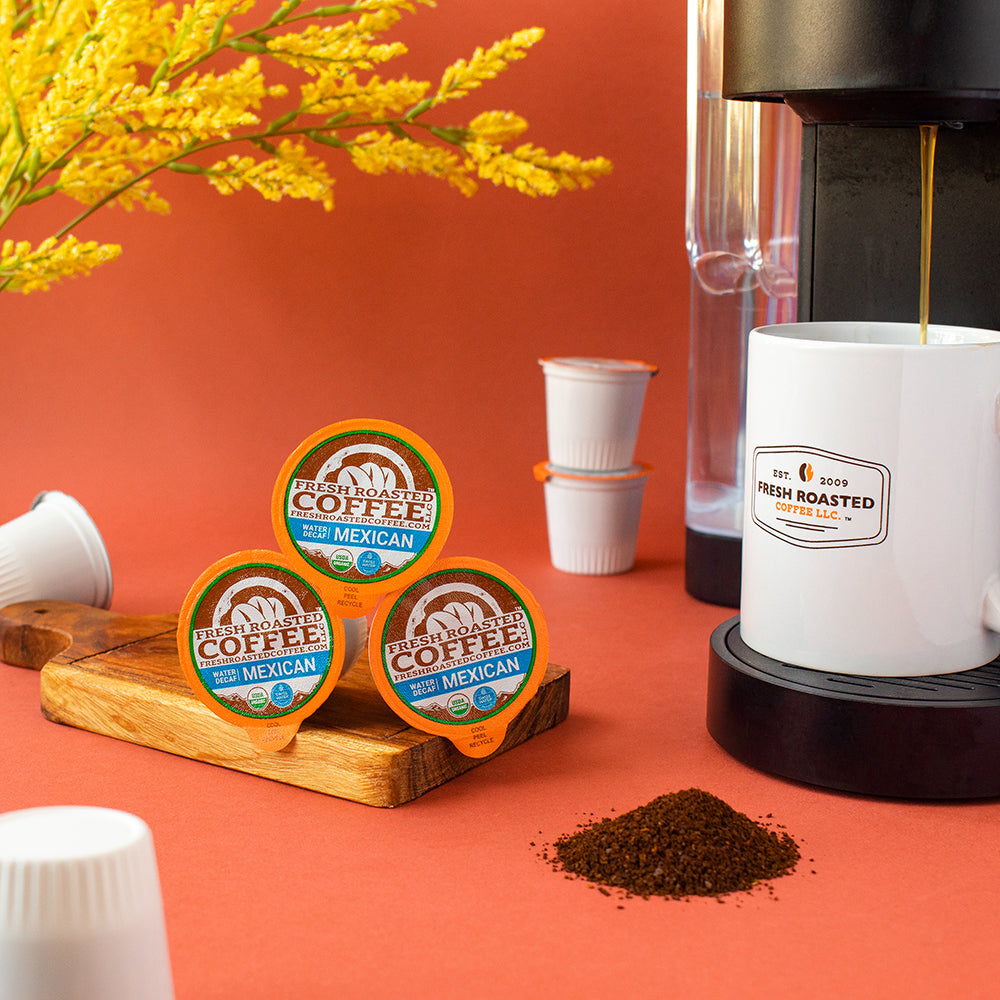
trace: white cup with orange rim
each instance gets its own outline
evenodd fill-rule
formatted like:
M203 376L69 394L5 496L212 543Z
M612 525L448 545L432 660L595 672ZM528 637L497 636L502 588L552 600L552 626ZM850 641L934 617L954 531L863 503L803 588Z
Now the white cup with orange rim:
M640 518L645 487L652 466L638 462L623 471L591 473L565 469L548 462L534 465L534 478L543 483L550 554L552 565L563 572L588 575L609 575L627 572L634 567Z
M592 357L548 357L540 360L545 380L546 418L549 461L560 467L592 471L627 470L632 464L647 387L658 368L646 362Z

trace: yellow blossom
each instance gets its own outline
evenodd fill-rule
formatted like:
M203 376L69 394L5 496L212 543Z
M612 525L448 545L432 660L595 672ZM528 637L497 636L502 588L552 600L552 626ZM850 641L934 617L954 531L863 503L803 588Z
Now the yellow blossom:
M376 64L406 53L404 43L376 44L374 40L378 34L387 30L397 22L401 16L396 10L386 9L363 15L355 22L350 21L335 25L309 25L300 32L278 36L266 43L268 52L282 61L311 73L326 69L346 73L354 69L370 70Z
M302 106L311 113L322 114L348 114L354 118L367 119L381 119L391 115L399 115L422 100L431 85L425 81L414 81L404 77L398 80L383 80L376 75L363 83L352 73L342 77L338 74L323 73L318 76L315 82L304 84L301 89Z
M229 138L237 127L259 124L259 118L255 113L264 99L285 96L285 86L268 87L261 73L259 59L250 56L239 66L220 75L191 73L171 89L163 82L151 91L146 86L125 89L114 102L109 102L95 114L91 126L94 132L105 134L135 133L140 132L165 134L172 133L183 143Z
M488 49L477 48L470 60L459 59L445 70L434 99L435 103L464 96L471 90L480 87L485 80L492 79L508 68L511 62L524 58L528 50L544 36L544 29L535 27L517 32L509 37L495 43Z
M474 194L477 186L459 156L443 147L424 145L408 138L397 138L388 133L371 132L360 135L350 146L350 154L355 166L364 172L376 175L391 172L426 175L443 179L466 195Z
M257 160L252 157L235 155L217 163L206 172L210 183L223 194L232 194L246 186L255 190L267 200L280 201L284 196L321 202L327 211L334 208L332 188L333 180L327 172L324 162L309 155L303 144L282 140L271 159Z
M492 181L496 185L505 185L530 196L540 195L556 195L559 191L592 187L595 177L611 173L611 162L601 157L585 160L568 153L550 155L544 149L525 144L510 152L505 152L501 146L489 142L475 141L466 144L465 149L468 156L467 165L483 179Z
M61 192L83 207L37 248L23 241L4 240L0 268L0 289L42 290L59 277L85 273L118 255L119 247L77 242L71 231L107 203L165 213L170 207L152 185L157 172L165 169L203 177L223 194L251 188L267 199L306 198L332 209L334 183L322 154L335 150L363 172L420 174L443 180L468 196L475 192L478 177L533 195L589 186L611 168L603 158L584 160L567 153L553 155L529 143L508 149L528 129L525 120L511 111L484 111L464 127L432 122L430 112L443 103L462 98L524 57L544 34L540 27L518 32L448 66L437 85L407 77L385 78L374 71L407 51L403 44L384 37L403 15L435 0L366 0L315 7L306 0L284 0L259 19L252 18L258 0L0 0L0 231L7 231L31 205ZM278 63L283 82L267 78ZM284 81L298 73L297 92Z
M518 138L528 128L528 123L524 118L508 111L489 111L476 116L469 124L468 129L471 139L485 143L500 144Z
M174 25L174 39L166 57L173 66L184 66L193 59L211 49L216 28L222 23L223 27L230 18L248 12L254 5L254 0L196 0L192 3L184 5L181 16Z
M0 248L0 280L4 287L25 293L47 289L52 282L61 278L89 274L93 268L120 256L121 248L115 245L102 245L93 241L82 243L71 235L60 242L54 237L47 238L35 249L26 241L5 240Z
M357 10L379 10L391 7L405 10L411 13L415 12L415 9L413 0L357 0L351 6ZM436 7L436 0L417 0L415 1L429 7Z
M60 191L86 205L95 205L112 196L123 208L130 209L137 204L160 214L168 214L169 204L153 190L149 178L141 175L176 156L176 146L170 143L157 143L130 135L108 137L79 152L60 173Z

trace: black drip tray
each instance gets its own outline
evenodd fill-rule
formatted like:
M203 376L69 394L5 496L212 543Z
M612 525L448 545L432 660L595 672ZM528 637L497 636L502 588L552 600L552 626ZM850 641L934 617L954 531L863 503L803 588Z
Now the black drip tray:
M715 628L710 641L707 719L710 735L732 756L751 767L804 783L867 795L922 799L956 799L1000 796L1000 659L965 672L919 677L873 677L836 674L806 669L767 658L747 647L740 636L738 616Z

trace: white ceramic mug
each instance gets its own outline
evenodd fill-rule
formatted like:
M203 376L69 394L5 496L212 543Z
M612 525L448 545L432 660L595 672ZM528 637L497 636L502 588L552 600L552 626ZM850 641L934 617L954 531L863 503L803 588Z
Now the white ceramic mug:
M746 430L746 491L740 633L749 647L769 657L808 668L856 675L907 676L946 673L975 668L1000 654L1000 332L931 325L925 346L914 323L814 322L763 327L750 333Z

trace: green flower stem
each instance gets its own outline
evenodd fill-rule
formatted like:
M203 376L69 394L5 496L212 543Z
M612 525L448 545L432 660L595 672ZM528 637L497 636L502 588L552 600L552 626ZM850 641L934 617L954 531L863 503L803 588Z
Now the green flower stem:
M12 191L14 184L19 182L22 172L23 163L27 153L27 145L22 145L0 190L0 228L1 230L20 203L24 186L21 182L21 190L15 195Z
M129 181L108 192L59 229L54 235L58 239L63 238L98 210L111 202L133 186L149 178L163 168L176 170L181 172L210 174L210 170L180 162L187 158L213 149L241 142L256 144L266 143L276 138L303 136L322 145L348 149L352 143L326 133L336 131L338 126L318 128L304 125L296 128L287 128L274 132L269 130L232 137L210 140L185 148L172 157L156 164L137 174ZM404 119L385 119L348 123L350 129L399 128ZM420 122L405 122L429 130L433 127ZM0 228L12 212L13 208L0 218Z
M305 197L331 207L330 179L315 152L325 146L345 150L359 169L377 173L386 168L438 174L468 195L476 189L474 174L534 195L589 184L611 166L601 158L583 163L578 157L550 158L544 149L504 152L502 142L519 134L527 124L513 113L493 112L478 116L466 128L430 124L424 114L492 78L540 37L541 28L519 33L447 68L435 94L428 82L371 80L371 101L355 87L345 87L341 98L314 85L302 88L296 107L271 119L262 99L284 97L289 88L268 85L261 64L278 63L318 73L366 69L405 50L402 44L375 47L375 39L401 16L395 9L411 6L388 0L369 26L366 13L382 5L353 2L304 7L309 0L287 0L249 29L234 23L236 4L185 7L182 16L162 8L151 23L149 36L122 31L104 37L97 20L86 16L86 0L7 0L18 23L31 30L32 21L57 23L60 6L72 5L72 29L65 26L65 42L38 40L38 49L15 56L13 67L0 64L0 109L5 157L0 171L0 233L18 209L62 191L77 202L73 217L53 235L53 253L38 252L0 273L0 289L23 286L24 292L46 287L46 276L87 272L95 243L74 257L74 245L61 242L95 212L118 199L159 210L166 204L148 181L160 169L205 176L227 194L249 184L267 197ZM233 78L235 103L217 114L213 105L217 89L208 68L227 49L263 57L243 60ZM325 34L325 20L351 14L365 15L338 26L356 48L340 52ZM202 154L243 142L258 156L233 156L207 167L191 161ZM60 85L47 97L56 74L68 75L70 91ZM130 26L131 8L122 1L122 26ZM439 143L465 151L465 160L442 149ZM412 94L411 105L397 112L403 94ZM35 101L42 101L40 123L34 121ZM189 87L182 81L203 76L207 78ZM118 86L127 99L117 103Z
M216 30L213 34L210 46L201 54L179 67L169 70L170 56L163 61L168 66L155 82L164 79L172 80L180 76L185 75L198 65L214 56L225 47L262 55L270 50L259 40L269 29L302 21L326 18L355 12L361 9L354 4L349 4L314 8L301 13L294 13L301 4L301 0L294 1L279 8L263 27L257 26L235 34L230 39L222 40L225 25L216 24ZM284 7L288 8L284 16L280 16Z

